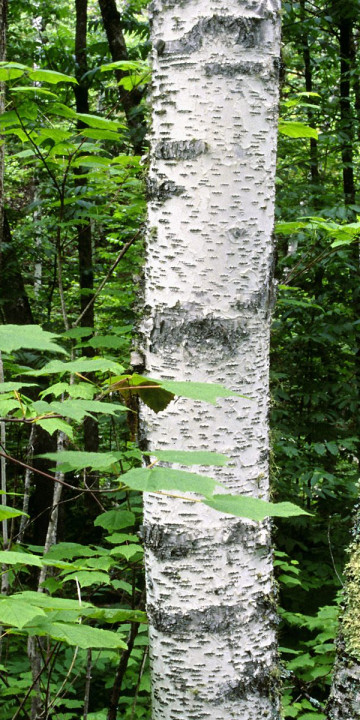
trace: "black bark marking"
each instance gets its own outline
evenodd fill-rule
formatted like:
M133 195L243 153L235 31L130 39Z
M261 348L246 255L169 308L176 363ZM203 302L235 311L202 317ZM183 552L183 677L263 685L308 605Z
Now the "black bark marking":
M249 614L249 606L245 607L239 604L234 606L212 606L202 610L194 610L187 613L175 612L171 613L148 603L147 608L149 620L155 629L168 635L173 635L179 637L185 637L191 634L198 634L202 636L206 634L222 635L231 633L234 627L238 628L245 613ZM259 594L258 598L254 598L251 609L251 614L254 618L262 617L265 623L276 624L276 610L270 599Z
M162 313L157 315L154 319L154 326L150 336L151 352L155 352L159 349L174 348L182 346L190 352L196 349L197 352L209 353L214 357L218 355L222 357L234 355L237 351L240 343L246 339L247 335L246 321L242 319L225 319L212 316L204 317L192 317L182 309L177 311L173 308L168 314Z
M138 534L146 548L150 549L159 560L166 560L172 558L183 558L196 553L198 548L202 547L210 542L211 536L199 536L195 538L190 536L185 532L180 532L178 527L173 528L156 524L148 525L142 525ZM221 544L228 547L234 545L240 545L246 550L251 549L251 551L267 555L270 548L270 537L265 544L261 535L258 535L255 528L253 533L249 534L249 527L242 521L238 521L233 526L229 533Z
M193 139L194 140L178 141L160 141L155 147L154 154L156 158L168 160L185 160L197 157L207 152L207 146L205 141Z
M220 705L227 701L234 701L238 699L242 699L253 694L262 697L268 697L272 694L274 681L272 668L264 668L263 663L249 662L246 666L244 673L244 677L232 682L225 683L221 686L219 691L213 701L214 705Z
M170 180L166 179L160 182L159 182L154 178L147 177L147 196L148 200L157 201L158 204L163 204L165 201L173 196L180 196L185 192L185 188L176 184L176 183Z
M262 40L262 30L264 19L257 17L248 17L234 18L234 17L214 15L210 18L202 18L191 30L178 40L171 41L167 42L162 54L167 56L178 53L182 55L197 52L202 46L205 39L218 38L221 34L225 38L224 42L238 44L245 48L254 48L260 45Z
M205 74L207 77L216 76L223 76L232 78L238 75L242 77L246 75L252 76L257 75L270 79L275 73L275 69L266 65L266 64L259 62L254 62L244 61L244 62L233 64L216 62L204 64Z
M193 551L194 546L194 542L188 537L187 533L180 533L157 525L146 526L142 526L138 534L145 546L153 552L159 560L166 560L172 558L181 558L186 557L189 553Z

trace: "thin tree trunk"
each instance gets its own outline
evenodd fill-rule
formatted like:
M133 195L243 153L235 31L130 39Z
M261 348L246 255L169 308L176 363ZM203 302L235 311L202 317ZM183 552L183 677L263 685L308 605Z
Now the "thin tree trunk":
M89 304L94 288L92 233L90 220L77 224L78 244L79 270L81 327L94 328L94 303ZM76 0L76 24L75 53L76 69L75 74L79 84L74 87L77 113L89 114L89 92L86 74L88 70L87 59L87 0ZM95 419L88 417L84 421L84 445L85 451L97 451L99 443L98 424ZM78 172L81 177L75 177L75 186L80 189L86 187L87 180L81 167ZM95 354L93 348L89 347L83 350L84 355L92 358ZM81 120L78 124L79 129L85 128L85 124Z
M342 150L343 178L344 196L346 205L350 205L355 204L355 187L353 157L354 131L354 120L350 96L350 74L352 63L353 35L353 19L345 13L339 20L340 44L340 129Z
M304 31L302 39L304 64L305 86L307 93L313 93L313 84L311 59L307 28L305 24L306 18L306 0L300 0L301 20L304 25ZM320 181L318 154L318 141L314 138L310 138L310 166L311 182L314 187L314 198L313 196L314 207L319 206L318 197ZM309 127L315 127L314 113L312 109L307 110Z
M152 6L153 75L149 226L145 298L147 316L143 328L146 345L146 368L150 376L190 381L220 382L246 396L221 401L216 408L181 399L158 418L146 413L142 422L150 448L212 449L227 454L231 462L215 474L232 492L268 498L268 364L272 274L272 238L278 94L279 22L280 3L276 0L265 3L231 0L225 4L210 0L155 0ZM145 496L144 529L154 720L231 720L261 720L278 717L274 593L270 530L266 522L259 525L219 514L200 504L149 494Z
M25 468L24 489L22 511L26 515L22 515L20 519L20 525L17 540L17 544L21 544L24 538L24 534L29 521L28 515L30 499L32 475L33 475L32 470ZM33 464L34 446L36 434L36 426L34 423L31 428L26 455L26 461L28 465L32 466Z
M146 131L146 126L142 109L139 106L143 94L136 88L130 92L124 89L122 85L118 85L119 96L127 121L132 145L136 154L142 154L143 142ZM128 56L126 44L121 23L121 17L116 5L116 0L99 0L99 5L112 59L115 62L128 60ZM128 73L118 68L115 72L115 76L118 83Z
M20 266L12 240L12 236L8 220L5 211L3 214L3 222L2 243L0 246L0 312L4 323L9 324L33 324L34 320L21 271Z
M39 646L43 639L35 636L28 639L27 649L34 686L31 704L31 720L43 720L44 716L44 705L39 678L43 665L43 661ZM53 499L44 547L44 554L46 554L57 541L58 515L59 505L61 499L62 489L61 483L55 482L53 489ZM48 568L44 566L40 569L37 592L41 593L44 592L43 584L46 579ZM57 452L63 451L65 438L63 433L59 432L57 440ZM64 476L63 472L55 471L55 478L64 480Z

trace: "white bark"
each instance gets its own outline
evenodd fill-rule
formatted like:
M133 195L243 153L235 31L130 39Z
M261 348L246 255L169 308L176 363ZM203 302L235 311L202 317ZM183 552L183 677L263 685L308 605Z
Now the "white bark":
M279 0L155 0L152 5L153 69L151 160L149 180L150 202L145 297L147 315L144 324L146 368L149 376L194 381L220 382L250 399L232 398L221 402L215 407L180 399L157 417L146 413L144 427L150 448L210 449L230 455L231 463L215 474L234 492L268 498L268 360L271 295L272 242L277 106L277 61L279 53ZM145 500L144 527L153 688L153 716L155 720L211 720L277 718L275 618L269 526L223 516L201 505L148 494Z

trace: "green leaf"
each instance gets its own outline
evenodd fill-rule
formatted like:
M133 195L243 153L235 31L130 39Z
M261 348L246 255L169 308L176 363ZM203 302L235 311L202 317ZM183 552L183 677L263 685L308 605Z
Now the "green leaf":
M174 394L169 392L163 388L157 383L141 377L141 376L134 375L130 379L131 393L136 392L144 403L152 410L157 413L165 409L174 398ZM126 398L126 389L121 390L121 394ZM152 388L148 386L152 384ZM146 386L143 389L142 385Z
M74 470L82 470L86 468L90 468L95 471L105 470L109 469L118 462L117 457L110 453L96 453L77 451L64 451L66 450L53 453L47 453L39 456L41 457L52 460L58 463L57 467L65 472L68 472Z
M63 142L70 139L73 135L73 133L68 131L55 128L42 128L39 133L37 140L38 144L40 144L46 140L50 139L54 141L54 143L58 143Z
M108 574L103 572L93 571L84 571L86 570L66 575L63 580L63 583L70 581L78 581L81 587L89 587L95 584L101 585L106 584L106 585L110 584L110 578Z
M76 120L77 116L76 111L69 107L61 103L52 103L47 110L47 114L57 115L61 117L64 117L69 119Z
M82 129L80 134L85 137L97 140L97 139L104 140L110 140L114 142L119 142L119 136L118 132L110 131L112 130L96 129L86 128ZM118 126L122 128L124 126Z
M119 556L124 557L128 561L132 559L136 556L142 556L144 551L141 545L130 544L128 545L123 545L113 548L110 552L111 556Z
M50 403L46 403L43 401L37 401L33 403L32 407L41 414L46 413L54 413L74 420L81 423L85 416L92 416L92 413L100 413L114 416L119 412L127 412L128 410L125 406L118 404L98 401L94 400L78 399L66 399L63 401L54 401ZM59 422L57 420L53 422Z
M167 450L153 450L150 452L143 452L143 456L152 456L163 462L176 463L183 465L220 466L225 466L229 459L227 456L217 453L208 451L189 451Z
M146 613L138 610L116 609L104 609L102 616L105 621L114 623L123 622L139 622L147 624L147 617Z
M310 227L307 222L299 221L294 221L292 222L282 222L276 223L275 228L276 233L284 235L292 234L302 229Z
M7 67L1 66L0 69L0 81L3 82L9 81L20 77L24 74L24 70L13 68L15 67Z
M77 119L82 121L92 128L100 129L111 130L116 132L120 123L117 121L111 120L107 118L101 117L94 115L80 113L76 113Z
M301 515L310 515L299 507L289 502L275 503L271 503L257 498L235 495L225 495L215 495L210 499L205 500L204 504L220 512L257 521L261 521L268 517L291 517Z
M123 337L119 337L111 335L106 335L104 336L96 336L92 338L86 342L86 346L89 346L95 348L101 348L120 349L124 347L124 343L125 341Z
M37 384L33 383L13 382L9 381L11 382L6 382L0 383L0 393L10 392L16 390L14 391L18 391L21 389L25 387L35 387L36 385Z
M135 515L131 511L125 510L116 510L114 509L101 514L95 519L94 524L95 526L99 526L109 531L114 531L133 526L135 522Z
M48 419L44 418L46 419L37 420L34 422L51 435L58 431L62 432L68 437L72 440L74 439L73 428L65 421L60 418L52 418Z
M29 76L32 81L41 82L47 82L51 84L57 84L63 82L77 84L77 80L73 77L52 70L42 69L37 69L29 71Z
M63 362L59 360L54 360L48 363L41 369L28 371L23 374L29 374L37 376L60 373L60 374L69 373L80 373L97 372L118 374L123 372L123 367L114 361L104 358L79 358L71 362ZM0 350L1 346L1 333L0 336Z
M68 330L63 333L62 332L62 337L73 339L76 339L92 335L93 333L93 328L89 327L76 327Z
M95 386L90 383L84 382L75 383L71 385L65 382L59 382L52 385L39 394L43 398L47 397L51 395L58 397L63 394L67 394L74 398L80 398L90 400L92 399L97 390Z
M200 494L208 497L212 495L214 490L220 484L212 478L197 474L184 471L155 466L151 468L141 468L133 469L121 476L121 481L131 489L146 492L191 492Z
M84 167L97 168L101 169L106 168L110 164L110 159L99 156L91 155L89 156L81 155L73 161L72 166L76 168L84 166Z
M125 71L129 71L138 70L143 67L143 63L138 61L122 60L113 62L100 66L100 72L106 72L111 71L117 69Z
M11 398L5 397L0 399L0 414L1 416L5 416L9 414L12 410L18 410L20 409L20 405L19 401L15 398Z
M5 505L0 505L0 521L20 516L21 515L26 516L28 517L27 513L25 513L21 511L14 508L9 507Z
M106 572L113 566L113 562L111 558L108 553L108 550L105 550L106 554L99 557L89 557L84 561L84 565L89 568L93 570L101 570Z
M52 546L46 555L44 555L44 558L51 559L72 559L75 557L92 557L98 555L98 551L93 549L88 546L83 545L78 543L66 542L61 542Z
M21 348L34 349L45 351L55 352L67 354L64 348L52 342L58 337L54 334L44 330L38 325L9 325L0 326L0 351L10 353Z
M35 555L21 552L9 551L0 551L0 563L6 565L24 564L25 565L35 566L41 568L42 566L42 562L41 558Z
M41 593L38 593L34 591L24 591L13 596L15 598L26 602L30 604L38 605L46 610L79 610L79 600L59 598ZM93 608L94 606L90 603L82 601L81 608Z
M127 646L120 636L113 632L106 630L91 627L86 625L59 623L49 623L46 633L50 635L54 639L62 641L72 646L77 646L82 649L99 648L115 649L118 648L126 650Z
M125 398L129 393L131 388L131 393L136 392L142 400L147 405L156 412L159 412L167 407L167 406L176 395L210 403L215 405L219 397L244 397L219 384L205 383L182 382L149 378L134 373L133 375L129 375L118 378L116 383L110 389L118 390Z
M301 122L289 121L281 120L279 123L279 133L292 138L311 138L318 139L319 131Z
M176 396L184 397L205 402L216 405L219 398L240 397L245 397L232 391L220 384L189 382L181 382L169 380L156 380L163 388Z
M46 89L41 87L25 86L17 86L11 88L11 93L19 93L33 95L37 96L38 95L52 98L57 99L57 95Z
M106 541L112 544L116 544L118 545L125 542L129 542L128 541L132 543L139 542L138 538L134 535L129 533L121 533L115 532L111 535L106 536Z
M22 629L26 623L31 621L36 617L45 615L44 611L38 607L34 607L23 600L19 600L12 596L0 600L0 623Z

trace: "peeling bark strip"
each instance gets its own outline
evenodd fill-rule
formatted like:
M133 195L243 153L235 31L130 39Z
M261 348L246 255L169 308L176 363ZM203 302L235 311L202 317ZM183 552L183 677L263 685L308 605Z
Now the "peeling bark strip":
M216 407L180 399L156 418L144 410L143 426L150 448L209 449L229 455L229 465L212 473L233 492L268 498L268 361L272 271L272 238L277 112L277 61L279 53L279 0L153 0L152 7L153 75L152 101L153 109L149 182L149 221L145 297L147 315L143 322L146 368L150 376L202 382L219 382L247 397L221 400ZM279 714L277 694L274 592L269 526L218 514L203 505L151 494L146 496L143 535L145 547L153 690L153 720L278 720Z

